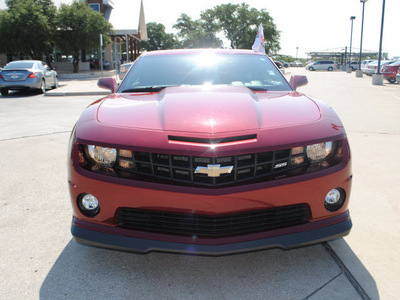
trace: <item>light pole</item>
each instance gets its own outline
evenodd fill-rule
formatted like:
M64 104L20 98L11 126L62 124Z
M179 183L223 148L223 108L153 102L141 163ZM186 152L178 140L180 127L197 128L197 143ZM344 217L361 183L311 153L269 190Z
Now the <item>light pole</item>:
M353 26L353 21L354 21L356 17L355 16L351 16L350 18L351 22L351 33L350 42L350 46L349 61L347 69L347 73L351 73L352 69L351 68L351 59L352 43Z
M379 54L377 70L377 74L374 74L372 80L372 84L375 85L383 85L383 76L380 72L381 63L380 65L381 59L382 48L383 32L384 19L385 7L385 0L383 0L382 14L381 25L380 39Z
M356 72L356 77L363 77L363 72L361 71L362 53L362 47L363 35L363 31L364 17L365 3L369 0L361 0L359 1L363 4L362 13L362 20L361 33L360 48L359 65L358 70Z
M296 61L298 58L298 48L300 47L296 47Z

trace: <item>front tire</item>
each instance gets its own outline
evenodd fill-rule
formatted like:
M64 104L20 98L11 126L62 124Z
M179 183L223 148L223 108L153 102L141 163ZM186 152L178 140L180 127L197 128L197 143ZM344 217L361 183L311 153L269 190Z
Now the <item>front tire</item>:
M55 81L53 87L52 85L52 89L54 89L58 88L58 77L55 77Z
M311 71L314 71L314 68L313 67L309 67L310 72Z
M389 77L388 82L394 84L396 81L396 79L390 78Z

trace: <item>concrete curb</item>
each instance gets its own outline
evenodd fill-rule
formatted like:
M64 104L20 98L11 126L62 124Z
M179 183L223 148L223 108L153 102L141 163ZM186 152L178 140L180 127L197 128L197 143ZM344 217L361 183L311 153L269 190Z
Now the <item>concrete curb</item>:
M84 96L88 95L97 96L95 95L102 96L106 96L110 94L110 92L104 91L105 92L100 91L96 91L78 92L70 92L64 91L66 92L61 91L53 92L54 91L50 91L43 94L46 96L55 96L53 97L62 96Z
M76 80L93 79L97 79L105 77L115 77L116 75L116 71L114 70L108 70L103 72L99 71L90 72L72 73L59 73L58 76L60 80Z

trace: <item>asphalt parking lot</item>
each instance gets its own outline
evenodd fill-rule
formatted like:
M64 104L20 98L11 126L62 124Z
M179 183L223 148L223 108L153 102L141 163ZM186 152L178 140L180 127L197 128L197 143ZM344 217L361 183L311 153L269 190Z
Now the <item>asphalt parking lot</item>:
M300 68L292 68L289 74L306 74L310 83L298 90L329 103L341 117L350 140L353 162L353 186L350 205L353 228L349 236L324 244L288 251L272 250L222 257L205 257L155 253L140 255L88 247L76 243L70 235L71 209L67 187L66 160L69 133L84 108L100 96L83 95L75 96L46 96L29 93L12 93L6 97L0 97L0 146L2 157L0 161L0 270L2 277L0 284L0 299L304 299L397 299L400 294L400 260L398 255L400 242L400 203L396 197L400 194L398 149L400 149L400 85L386 83L382 86L373 86L371 77L356 78L354 73L339 72L310 72ZM60 82L66 87L73 89L74 82ZM95 86L91 80L87 85Z

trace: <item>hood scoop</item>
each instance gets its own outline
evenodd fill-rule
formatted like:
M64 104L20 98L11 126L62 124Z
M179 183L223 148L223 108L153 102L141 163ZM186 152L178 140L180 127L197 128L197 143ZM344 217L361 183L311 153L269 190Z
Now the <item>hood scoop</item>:
M231 137L215 138L201 138L191 137L177 136L173 136L169 135L168 140L173 143L175 142L178 143L185 143L204 144L208 146L211 145L225 144L229 143L246 142L253 142L257 140L257 134L251 134L249 135L235 136Z

